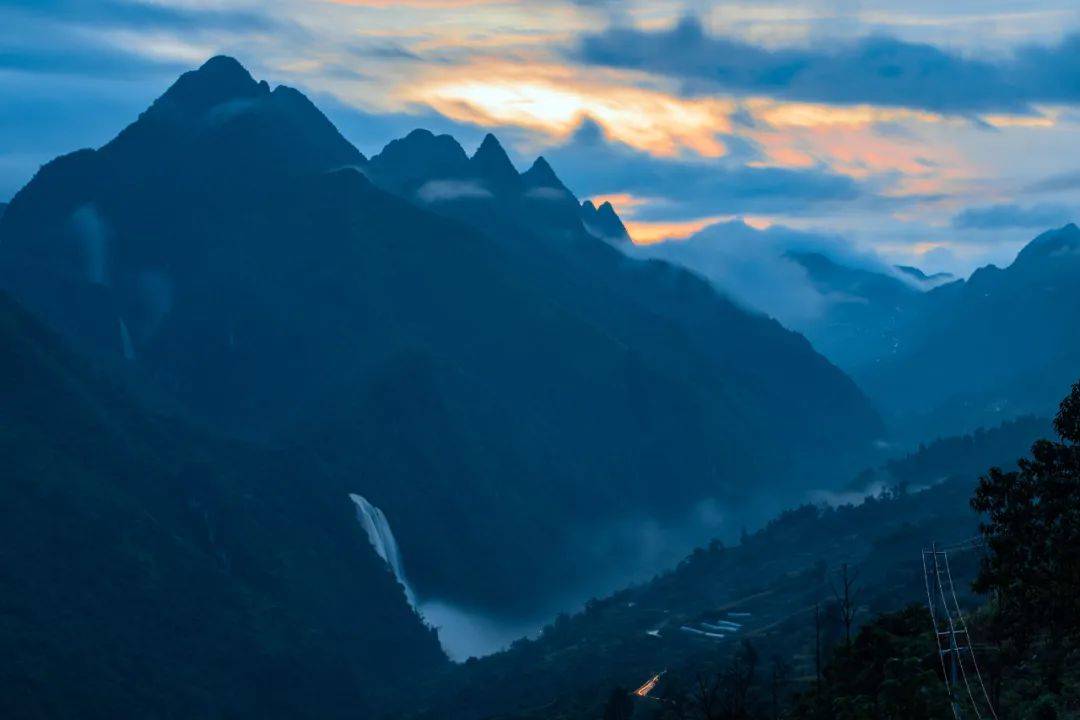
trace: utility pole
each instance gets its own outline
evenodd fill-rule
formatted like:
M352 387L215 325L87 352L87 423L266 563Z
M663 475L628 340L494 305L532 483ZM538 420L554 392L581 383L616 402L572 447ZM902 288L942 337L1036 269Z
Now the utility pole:
M924 550L924 568L927 572L928 595L929 607L943 669L946 674L946 684L954 717L958 719L962 717L956 690L958 686L959 659L959 645L957 641L957 633L941 583L938 546L935 541L930 552L931 560L927 568ZM939 609L944 612L947 622L948 630L939 629ZM942 649L942 635L947 635L949 639L948 649ZM949 658L948 669L945 662L946 654ZM938 601L939 597L943 600L940 607Z

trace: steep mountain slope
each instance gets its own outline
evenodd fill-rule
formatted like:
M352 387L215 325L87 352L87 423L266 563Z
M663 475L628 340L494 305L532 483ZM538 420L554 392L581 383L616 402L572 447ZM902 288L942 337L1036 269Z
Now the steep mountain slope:
M1024 413L1048 413L1080 371L1080 337L1072 330L1080 309L1080 229L1072 224L1042 234L1026 246L1008 268L989 266L976 271L967 281L958 281L930 290L913 310L918 322L908 323L895 353L851 369L865 388L895 415L898 427L920 428L926 433L972 428Z
M919 441L989 425L1027 413L1048 414L1080 370L1080 339L1068 329L1080 306L1080 230L1072 224L1044 233L1030 242L1007 268L983 267L966 280L951 281L940 275L930 277L912 268L899 268L922 283L922 289L889 276L844 265L826 257L802 254L795 257L822 291L836 294L837 299L818 321L798 327L827 356L854 376L880 407L900 440Z
M859 454L863 442L879 429L856 389L845 380L798 335L784 330L776 322L743 311L696 276L665 263L631 260L611 246L629 237L609 202L596 209L590 202L580 203L541 156L521 177L522 184L503 181L511 161L496 139L489 135L471 160L452 138L419 130L391 143L365 167L365 173L381 186L474 227L499 240L501 248L520 260L520 270L546 297L570 307L634 347L649 346L651 352L671 355L665 362L685 365L688 342L729 385L738 377L739 393L754 394L756 410L769 417L770 427L764 432L787 436L792 443L789 461L802 460L805 469L819 467L823 458ZM486 156L488 165L504 168L499 176L475 171L477 156ZM857 431L844 418L860 415L869 425ZM822 434L814 425L828 414L828 431ZM428 193L431 188L458 188L461 192Z
M652 252L697 271L750 306L772 311L791 327L805 334L815 348L854 377L886 417L893 439L913 443L994 424L1025 413L1049 414L1080 368L1080 340L1067 329L1080 304L1080 233L1074 224L1043 234L1031 242L1006 269L990 266L976 271L969 279L953 281L943 273L930 276L913 267L888 268L853 254L845 245L821 236L773 227L761 232L736 221L712 226L685 241L664 243Z
M848 448L869 448L881 425L853 383L811 349L803 338L737 308L692 275L661 263L637 263L583 230L578 203L541 163L522 177L492 137L469 159L452 141L419 133L367 163L302 95L287 88L270 89L229 58L216 58L182 78L116 139L100 149L80 151L51 162L15 197L0 223L0 282L84 348L124 361L144 382L201 421L233 434L301 444L387 512L420 595L509 612L535 611L578 589L610 582L601 574L641 569L641 532L613 533L610 527L647 518L678 524L706 496L726 500L814 482L793 467L820 467Z
M581 206L581 219L587 231L600 238L615 242L630 242L631 239L625 226L619 218L610 202L603 202L598 209L591 201L585 201Z
M312 457L295 450L274 450L214 440L180 423L144 414L126 392L73 353L5 295L0 293L0 456L0 655L0 715L6 718L78 717L345 717L377 708L381 698L408 674L433 670L445 662L434 636L411 611L400 588L370 547L346 494L352 487L320 471Z

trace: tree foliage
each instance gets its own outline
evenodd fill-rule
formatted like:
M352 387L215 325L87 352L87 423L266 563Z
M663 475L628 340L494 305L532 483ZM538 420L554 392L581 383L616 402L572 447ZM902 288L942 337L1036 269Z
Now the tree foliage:
M994 468L981 480L971 505L987 517L981 528L990 551L984 559L976 585L977 590L994 594L1002 620L1021 636L1033 639L1045 637L1058 641L1075 637L1080 627L1080 521L1080 382L1062 403L1054 425L1060 437L1059 441L1042 440L1033 444L1031 458L1021 460L1017 471L1007 472Z

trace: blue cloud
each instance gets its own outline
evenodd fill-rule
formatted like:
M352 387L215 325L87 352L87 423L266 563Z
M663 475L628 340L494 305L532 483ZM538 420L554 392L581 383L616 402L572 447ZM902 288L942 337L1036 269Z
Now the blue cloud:
M1080 171L1073 171L1049 176L1033 183L1025 188L1025 192L1032 193L1050 193L1070 191L1080 189Z
M279 37L303 32L293 24L283 24L262 14L213 8L184 8L130 0L0 0L0 70L39 75L78 75L94 79L167 78L188 69L188 64L141 55L127 50L110 33L120 31L141 33L170 32L195 40L219 36L222 32L241 33L272 32Z
M994 230L1004 228L1043 228L1060 225L1069 220L1072 215L1069 209L1061 205L1041 204L1025 207L1015 204L1007 203L966 209L954 217L952 223L954 227L959 229Z
M1018 48L1010 58L992 61L964 57L931 45L882 36L833 43L826 47L768 49L736 39L708 35L695 18L685 18L669 29L650 31L614 26L603 32L583 37L575 52L580 59L593 64L646 71L680 79L687 94L705 94L719 90L750 94L762 94L793 100L843 104L862 103L920 108L949 113L996 111L1027 112L1035 102L1080 103L1080 34L1068 35L1059 44L1044 46L1031 45Z
M85 26L103 26L137 28L200 29L261 30L271 29L273 23L264 15L251 12L210 8L186 8L135 0L0 0L0 11L6 16L28 18L35 17L48 19L58 23L76 22Z
M743 213L774 213L795 214L824 202L856 200L864 195L865 189L849 177L833 173L823 168L794 170L781 168L750 167L732 162L729 158L714 160L658 158L618 143L609 142L595 123L587 120L565 144L545 150L544 154L569 187L582 196L623 192L659 199L636 216L644 220L681 219L691 216Z

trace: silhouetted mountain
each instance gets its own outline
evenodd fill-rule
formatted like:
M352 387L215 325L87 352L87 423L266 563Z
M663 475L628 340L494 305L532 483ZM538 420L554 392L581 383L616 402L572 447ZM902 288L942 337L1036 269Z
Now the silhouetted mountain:
M528 171L522 174L522 180L526 188L532 189L547 188L562 191L566 193L570 192L562 182L556 175L548 162L542 157L538 157Z
M594 208L591 202L581 206L542 157L523 175L527 190L518 196L466 193L461 198L445 197L430 206L438 212L465 222L497 239L504 250L520 255L525 270L543 287L544 296L588 314L598 326L614 327L627 321L610 313L612 307L619 307L627 317L663 316L663 321L700 342L705 353L718 353L717 360L733 351L721 339L748 332L756 338L770 337L776 340L784 334L774 322L751 316L715 294L696 277L663 263L631 261L590 232L580 214ZM613 235L626 232L610 203L605 203L592 216ZM417 178L398 186L415 187L439 175L435 168L414 168ZM373 158L369 167L383 167L386 150ZM747 347L751 356L765 349L755 342ZM807 393L806 386L788 393L791 398ZM771 327L761 335L749 326ZM801 455L818 455L818 451L806 448ZM683 278L686 282L672 283L671 275ZM810 365L820 364L820 357L809 361ZM818 407L829 403L822 397ZM748 327L737 328L744 320Z
M1080 306L1080 243L1075 225L1045 233L1024 248L1009 268L984 267L967 280L948 282L943 274L929 276L913 268L897 268L895 272L828 243L828 239L781 229L755 231L738 222L712 226L685 242L664 243L657 253L699 270L725 290L787 312L785 322L808 337L816 349L853 376L885 413L896 439L915 442L995 424L1024 413L1049 414L1080 369L1080 339L1067 331L1068 319ZM743 274L753 279L739 286Z
M1075 318L1080 316L1080 230L1073 224L1041 234L1026 246L1006 269L989 266L977 270L967 281L956 281L928 291L912 309L918 321L908 323L895 352L866 365L851 368L867 389L904 425L922 430L927 436L947 430L976 427L1023 413L1049 413L1080 371L1080 335L1072 331Z
M113 142L51 161L15 198L0 222L0 282L82 347L121 363L202 423L231 434L311 448L331 472L383 509L395 528L408 571L421 596L510 611L533 611L585 587L608 586L611 574L641 570L646 547L637 531L617 532L628 519L683 527L694 506L707 496L730 503L803 488L852 449L868 450L880 431L879 419L852 382L795 334L733 305L697 277L663 263L635 261L584 231L573 194L560 194L543 166L521 178L492 137L464 165L452 139L416 132L367 162L300 93L256 82L233 60L217 58L182 78Z
M587 231L598 238L615 242L629 242L631 238L621 220L615 212L610 202L605 202L598 208L590 201L585 201L581 206L581 219Z
M365 168L365 172L381 186L395 193L411 196L428 181L447 180L466 181L470 175L469 158L457 141L449 135L436 136L427 130L417 129L402 139L392 140Z
M431 671L445 663L434 636L411 611L401 589L371 547L347 494L357 487L325 473L315 457L295 449L279 450L214 439L183 423L142 412L123 387L67 349L57 337L0 292L0 455L0 539L4 559L0 566L0 654L8 659L0 673L0 715L6 718L75 717L353 717L373 711L407 674Z
M7 207L7 203L0 203L0 217L2 217Z
M545 159L539 157L529 170L519 175L498 140L489 133L471 160L454 138L446 135L436 136L425 130L416 130L404 138L392 141L366 165L365 172L378 186L420 204L500 235L519 233L524 226L531 233L538 231L561 238L582 232L576 197L559 179Z
M497 194L519 192L522 186L522 180L505 151L495 136L489 133L485 137L478 149L470 159L469 163L471 172L489 189Z
M1080 307L1080 231L1073 224L1041 235L1026 246L1008 268L980 267L967 281L945 282L947 274L928 275L912 268L898 268L923 284L924 290L883 274L845 266L824 257L796 256L822 292L833 292L835 300L820 320L800 327L819 350L853 375L886 412L904 440L920 440L973 429L1027 413L1048 414L1080 370L1080 339L1067 330L1069 319Z
M955 279L955 276L947 272L939 272L928 275L920 269L912 266L900 265L896 265L896 269L924 283L938 283Z

